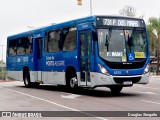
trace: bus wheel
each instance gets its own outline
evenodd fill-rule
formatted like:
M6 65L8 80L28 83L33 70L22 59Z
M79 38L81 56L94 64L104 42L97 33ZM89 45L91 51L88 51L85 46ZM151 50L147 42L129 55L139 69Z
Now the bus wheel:
M65 78L66 76L66 84L67 88L71 90L72 89L74 89L78 87L78 82L76 72L74 68L72 67L68 67L66 71Z
M77 87L78 86L78 82L76 77L74 77L70 79L70 88L72 88L72 89Z
M112 86L110 87L109 87L112 93L120 93L120 91L124 88L121 86Z
M23 79L25 87L28 87L26 88L31 87L30 77L29 72L30 71L25 71Z
M36 82L32 85L37 88L40 86L40 83Z

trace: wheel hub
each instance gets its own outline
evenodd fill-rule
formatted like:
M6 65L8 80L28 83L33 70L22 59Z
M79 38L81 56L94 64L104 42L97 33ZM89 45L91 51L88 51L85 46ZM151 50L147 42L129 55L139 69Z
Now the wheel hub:
M70 80L70 87L73 88L74 88L77 84L78 83L76 77L72 78Z

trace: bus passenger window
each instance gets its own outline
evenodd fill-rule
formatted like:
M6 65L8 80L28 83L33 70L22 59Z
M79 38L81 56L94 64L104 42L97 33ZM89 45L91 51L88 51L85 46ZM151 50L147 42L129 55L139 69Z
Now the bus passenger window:
M28 36L28 40L25 42L27 42L26 49L26 54L28 54L32 53L32 48L33 50L32 46L33 48L33 37L32 36Z
M26 53L32 53L32 48L30 44L26 50Z
M63 38L62 36L63 44L63 50L65 51L69 51L77 49L76 48L76 27L73 27L69 28L65 28L63 31Z
M9 41L9 48L8 52L9 56L15 56L17 51L16 43L16 39L14 40Z
M17 48L17 55L24 55L30 53L32 53L32 36L29 40L29 37L23 37L18 39Z
M17 55L23 55L32 53L33 41L33 37L31 36L26 36L28 37L23 37L18 39L17 42Z
M59 45L60 37L60 30L55 30L53 31L52 31L49 33L49 37L47 43L48 41L47 46L48 44L47 48L47 51L50 52L56 52L60 51Z

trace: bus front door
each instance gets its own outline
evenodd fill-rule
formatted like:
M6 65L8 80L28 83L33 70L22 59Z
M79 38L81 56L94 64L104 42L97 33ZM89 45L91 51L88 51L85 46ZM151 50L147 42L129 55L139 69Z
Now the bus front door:
M35 38L34 43L35 41L34 46L35 44L34 51L34 61L35 69L36 73L35 80L40 82L41 80L42 82L42 58L41 60L42 56L42 39L44 38L40 37L39 38Z
M91 85L90 76L90 55L92 50L91 35L91 31L89 30L82 30L84 31L80 31L80 53L81 51L80 56L80 70L81 68L80 75L80 86L89 86Z

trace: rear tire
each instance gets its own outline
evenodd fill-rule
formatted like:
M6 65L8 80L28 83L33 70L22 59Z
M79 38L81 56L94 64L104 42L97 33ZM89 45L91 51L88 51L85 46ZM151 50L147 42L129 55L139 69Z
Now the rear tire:
M25 87L29 88L30 87L32 86L30 80L30 76L29 71L25 71L24 74L23 79Z
M109 87L112 93L116 93L114 94L120 93L123 88L122 86L113 86Z

